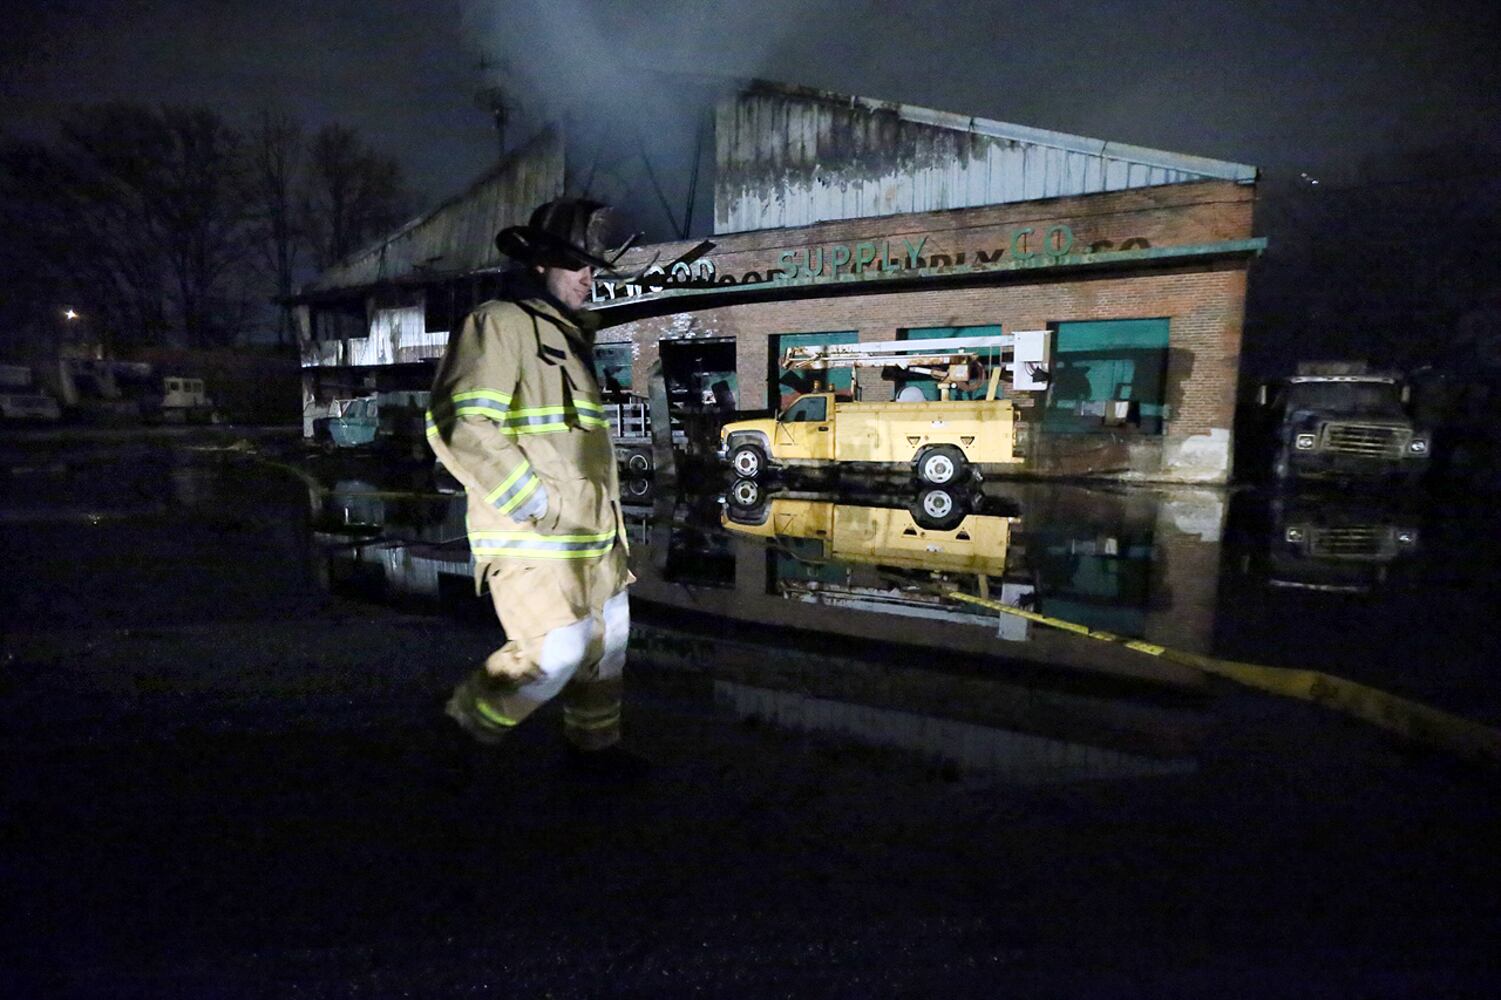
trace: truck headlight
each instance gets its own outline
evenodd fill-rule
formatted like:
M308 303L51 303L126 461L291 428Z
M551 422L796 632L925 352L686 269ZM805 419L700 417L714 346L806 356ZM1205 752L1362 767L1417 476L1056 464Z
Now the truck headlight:
M1415 438L1408 444L1408 449L1411 454L1418 455L1425 455L1428 451L1428 441L1423 438Z
M1314 448L1316 443L1316 435L1312 433L1301 433L1296 435L1294 442L1294 446L1299 450L1310 450Z
M1285 529L1285 541L1292 543L1300 543L1304 537L1304 528L1297 526L1290 526Z
M1418 537L1418 532L1414 529L1403 528L1395 530L1395 538L1398 543L1402 545L1409 546L1416 544Z

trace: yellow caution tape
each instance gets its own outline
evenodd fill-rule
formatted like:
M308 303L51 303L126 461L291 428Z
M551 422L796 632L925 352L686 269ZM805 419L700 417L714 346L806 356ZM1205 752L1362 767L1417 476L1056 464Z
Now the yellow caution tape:
M1262 691L1320 705L1381 728L1410 741L1450 752L1469 760L1501 766L1501 731L1474 721L1363 684L1316 671L1273 667L1217 659L1132 639L956 591L948 591L948 597L1100 641L1114 643Z

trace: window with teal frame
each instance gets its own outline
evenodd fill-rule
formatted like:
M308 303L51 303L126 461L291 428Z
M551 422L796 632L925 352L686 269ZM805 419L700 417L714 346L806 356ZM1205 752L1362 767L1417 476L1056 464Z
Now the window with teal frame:
M973 336L1000 336L1003 332L1002 325L984 325L912 328L899 332L899 340L921 340ZM936 382L932 379L920 378L911 380L911 385L921 390L926 400L935 401L940 398ZM972 390L955 389L951 394L951 399L984 399L987 389L983 387ZM987 377L993 364L1001 362L1000 349L996 348L982 353L981 360L985 366ZM1004 381L998 387L997 398L1005 396ZM893 391L899 391L901 386L897 385Z
M812 390L815 379L827 377L826 389L846 395L852 392L852 368L832 369L826 373L788 370L781 366L781 357L789 347L815 345L850 344L858 342L857 330L820 333L784 334L773 337L769 353L768 404L780 412L799 395Z
M595 346L594 355L595 367L601 390L606 393L618 393L629 392L632 387L632 370L633 356L632 345L628 343L600 344Z
M1169 338L1168 318L1057 323L1050 385L1043 425L1049 433L1087 433L1115 426L1111 402L1126 402L1124 424L1146 434L1162 434Z

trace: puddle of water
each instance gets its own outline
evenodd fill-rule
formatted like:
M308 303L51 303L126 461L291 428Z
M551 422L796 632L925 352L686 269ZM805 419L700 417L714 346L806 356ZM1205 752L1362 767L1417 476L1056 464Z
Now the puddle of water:
M844 479L836 490L804 484L765 485L727 480L675 495L661 495L649 479L627 479L623 491L639 624L693 637L699 659L715 660L715 641L748 643L798 670L714 673L720 704L747 717L770 717L796 728L817 717L846 735L883 729L850 721L861 712L903 712L952 677L988 678L989 693L961 692L919 713L951 734L935 741L943 755L979 759L954 749L955 733L977 724L1099 750L1138 752L1109 735L1152 729L1122 708L1124 698L1178 699L1199 680L1184 669L943 596L953 590L1188 652L1339 673L1482 718L1496 700L1482 668L1496 641L1476 626L1486 567L1454 558L1464 532L1429 509L1363 497L1265 498L1210 490L1100 489L1057 483L995 482L957 491L917 490L904 481ZM275 608L315 608L325 595L462 618L498 631L486 600L474 597L461 494L438 492L425 470L327 462L303 482L245 459L154 447L74 452L12 472L0 516L11 558L41 564L32 597L12 602L11 622L128 623L249 619ZM1103 714L1077 732L1033 713L972 719L951 705L1034 700L1040 690L1089 698L1060 715ZM834 690L819 687L830 655L869 665ZM1145 747L1150 760L1180 760L1192 739ZM879 676L913 679L900 700L876 695ZM793 711L782 698L820 697L821 711ZM1197 720L1173 715L1166 728L1192 731ZM1435 635L1430 626L1448 616L1455 626ZM665 642L656 659L673 661Z
M1146 658L943 597L956 590L1089 627L1189 652L1274 665L1331 671L1459 710L1472 708L1481 647L1493 650L1496 641L1461 624L1436 643L1423 639L1416 623L1425 615L1478 607L1474 583L1486 578L1483 566L1459 567L1453 524L1436 532L1434 512L1411 498L1341 494L1270 497L1205 489L1095 488L1072 484L1000 481L958 490L919 489L900 480L846 479L835 489L807 484L773 485L727 480L671 496L659 495L649 479L628 479L623 491L637 601L719 621L743 634L767 637L796 633L883 647L893 656L935 663L968 657L1097 675L1182 683ZM358 584L364 595L439 609L470 594L462 496L413 498L393 507L368 482L335 484L315 515L321 523L343 523L331 537L332 578ZM1417 665L1434 648L1446 650L1450 676L1440 679Z

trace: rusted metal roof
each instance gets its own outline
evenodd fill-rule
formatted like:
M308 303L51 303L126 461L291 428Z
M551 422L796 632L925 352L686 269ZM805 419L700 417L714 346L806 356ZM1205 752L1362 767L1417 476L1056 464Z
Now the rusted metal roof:
M364 288L386 282L407 281L463 274L501 265L503 260L494 246L495 233L506 226L523 223L535 206L562 194L564 186L564 145L561 133L550 127L510 154L464 192L331 267L300 291L303 296L343 289Z
M1208 179L1254 182L1257 171L1252 166L1116 143L911 106L756 80L716 108L715 232L721 234L807 225L816 222L990 205Z

